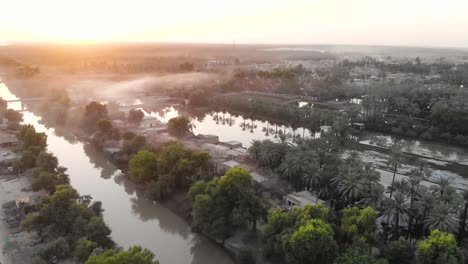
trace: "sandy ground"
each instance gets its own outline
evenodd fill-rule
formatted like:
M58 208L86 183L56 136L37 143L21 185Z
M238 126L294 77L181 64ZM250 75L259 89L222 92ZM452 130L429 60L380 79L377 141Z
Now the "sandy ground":
M2 251L0 255L0 264L9 264L30 263L31 255L33 251L32 247L28 246L34 238L32 234L21 232L17 229L10 229L5 219L6 216L3 208L0 208L0 215L1 219L0 224L0 231ZM30 196L33 192L27 191L30 185L30 180L28 176L0 175L0 204L2 205L8 202L13 201L20 197ZM6 239L8 241L5 246Z

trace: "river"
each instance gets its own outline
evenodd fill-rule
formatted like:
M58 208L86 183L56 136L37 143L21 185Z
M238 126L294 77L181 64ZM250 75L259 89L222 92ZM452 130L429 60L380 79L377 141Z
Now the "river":
M41 118L28 111L23 111L24 123L34 125L37 131L44 132L48 135L48 150L58 157L60 165L68 168L71 184L81 195L90 194L94 199L102 202L104 211L103 216L105 221L112 230L112 237L117 244L125 248L134 245L140 245L153 251L162 264L232 264L233 262L223 249L204 237L192 232L190 227L185 220L175 214L164 206L145 199L138 194L133 185L121 177L121 172L92 148L77 140L69 140L62 136L53 128L48 128L39 122ZM18 99L4 84L0 82L0 96L7 100ZM19 103L11 103L10 108L20 109Z

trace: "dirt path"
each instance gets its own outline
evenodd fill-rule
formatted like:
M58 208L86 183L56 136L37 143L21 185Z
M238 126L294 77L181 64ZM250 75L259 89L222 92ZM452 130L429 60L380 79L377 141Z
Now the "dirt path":
M0 207L0 215L1 219L0 224L0 233L2 252L0 255L0 263L5 264L28 263L30 260L30 250L23 249L21 245L24 241L27 235L22 233L12 234L12 231L6 221L6 217L4 209ZM0 175L0 206L11 201L15 201L17 198L29 196L33 193L25 190L30 186L29 177L23 176ZM4 245L5 241L7 245Z

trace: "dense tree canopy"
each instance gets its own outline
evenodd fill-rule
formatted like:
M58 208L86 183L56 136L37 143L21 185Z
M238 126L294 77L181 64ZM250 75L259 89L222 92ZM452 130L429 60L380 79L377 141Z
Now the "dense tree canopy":
M167 125L167 129L170 134L175 136L178 137L182 137L189 133L191 130L190 118L183 116L178 116L180 117L176 117L169 120Z
M119 252L115 250L108 250L101 254L92 256L86 261L86 264L127 264L131 263L140 264L159 264L158 260L154 260L155 256L152 252L146 249L143 249L139 246L135 246L125 250Z

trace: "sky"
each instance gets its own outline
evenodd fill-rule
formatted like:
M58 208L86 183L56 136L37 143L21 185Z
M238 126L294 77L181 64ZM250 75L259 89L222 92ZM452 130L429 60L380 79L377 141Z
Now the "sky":
M468 0L233 0L229 1L225 0L0 0L0 42L17 41L66 42L74 43L103 41L108 42L134 41L139 42L177 42L232 43L287 44L350 44L459 47L468 48Z

